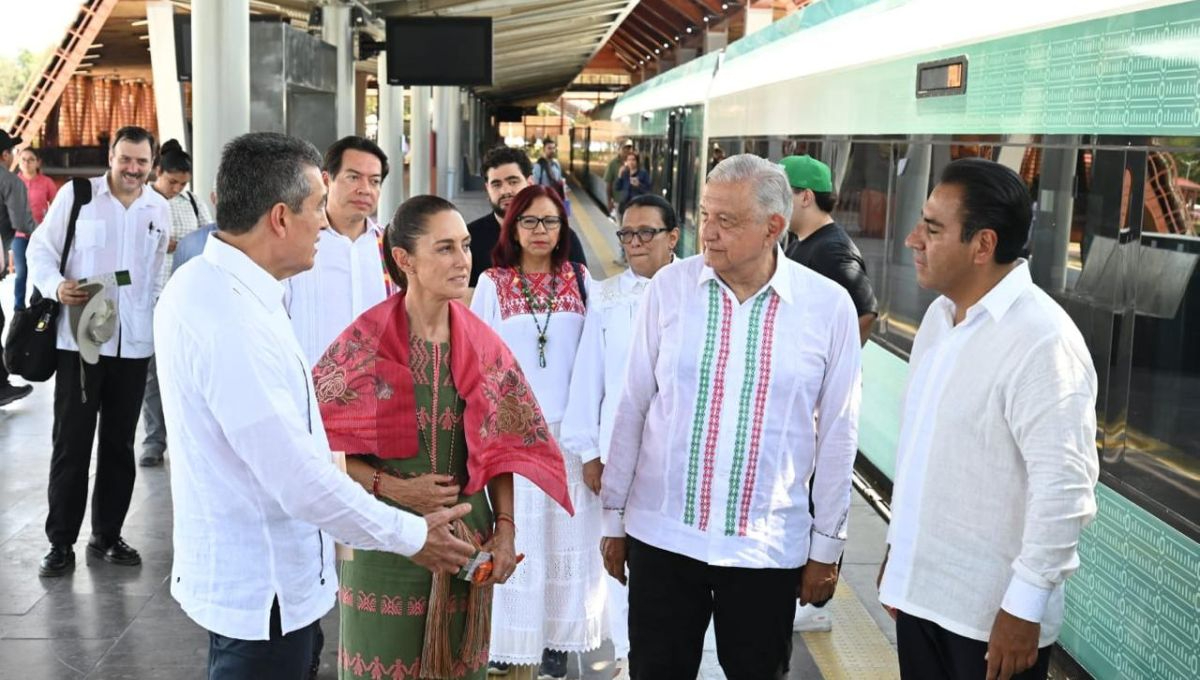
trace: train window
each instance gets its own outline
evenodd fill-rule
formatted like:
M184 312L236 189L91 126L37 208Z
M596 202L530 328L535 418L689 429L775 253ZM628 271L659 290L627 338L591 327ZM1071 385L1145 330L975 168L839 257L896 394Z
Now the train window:
M1182 163L1200 150L1200 141L1193 139L1191 148L1175 151L1151 147L1139 152L1127 152L1124 167L1120 167L1120 214L1124 228L1118 235L1114 263L1120 265L1121 284L1114 298L1114 326L1118 372L1110 377L1110 415L1101 465L1107 482L1195 538L1200 536L1200 390L1200 274L1200 247L1193 198L1189 199L1186 173ZM1098 151L1093 162L1094 181L1104 182L1105 156ZM1108 186L1118 187L1117 167L1109 167ZM1092 243L1087 254L1094 259L1101 243Z

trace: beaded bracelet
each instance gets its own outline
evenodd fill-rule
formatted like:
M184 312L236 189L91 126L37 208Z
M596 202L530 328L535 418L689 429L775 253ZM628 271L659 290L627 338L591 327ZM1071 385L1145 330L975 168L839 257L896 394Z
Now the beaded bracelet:
M371 491L372 495L378 497L379 495L379 488L381 476L381 471L377 469L373 473Z

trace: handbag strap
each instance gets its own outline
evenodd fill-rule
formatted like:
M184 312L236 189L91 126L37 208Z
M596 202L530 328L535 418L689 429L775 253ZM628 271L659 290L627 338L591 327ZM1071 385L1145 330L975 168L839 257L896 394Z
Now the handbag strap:
M76 223L82 207L91 201L92 195L91 181L86 178L73 178L72 183L74 199L68 223L64 245L60 260L59 273L65 276L65 268L76 230Z

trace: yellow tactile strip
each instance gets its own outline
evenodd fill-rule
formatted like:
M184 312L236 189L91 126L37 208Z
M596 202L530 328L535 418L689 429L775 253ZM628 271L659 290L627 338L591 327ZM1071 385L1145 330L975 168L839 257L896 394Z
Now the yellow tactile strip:
M571 220L572 224L577 227L581 237L588 242L599 261L604 271L604 277L597 276L601 272L594 272L593 276L599 278L606 278L620 273L625 268L614 264L617 254L613 249L609 241L599 229L589 215L589 211L591 199L581 188L576 187L572 192L573 206ZM610 226L606 219L606 226Z
M834 623L832 632L803 632L802 637L811 655L822 673L824 680L890 680L900 678L896 652L844 578L839 583L833 599L826 606L830 608ZM868 601L875 602L873 594Z

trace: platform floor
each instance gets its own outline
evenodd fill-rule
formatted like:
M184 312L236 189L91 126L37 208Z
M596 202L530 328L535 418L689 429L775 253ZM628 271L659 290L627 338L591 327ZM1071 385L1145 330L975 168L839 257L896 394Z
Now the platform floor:
M32 680L104 679L108 680L203 679L208 645L207 634L184 615L169 594L168 579L171 563L170 453L166 467L140 469L123 536L142 553L144 564L133 569L85 559L86 534L76 546L78 565L74 574L58 579L39 579L36 566L48 547L43 530L47 509L46 488L50 451L53 385L39 384L29 398L0 409L0 678ZM846 552L842 582L831 605L835 622L833 632L797 634L791 678L868 680L897 677L892 623L875 602L874 581L883 553L886 524L856 493L850 517L850 542ZM618 271L613 223L585 196L576 191L573 203L578 228L588 249L589 268L598 279ZM328 637L320 678L336 678L336 609L323 621ZM455 199L469 221L488 210L486 196L476 192ZM710 638L701 675L705 679L723 678ZM0 283L0 303L11 312L12 278Z

